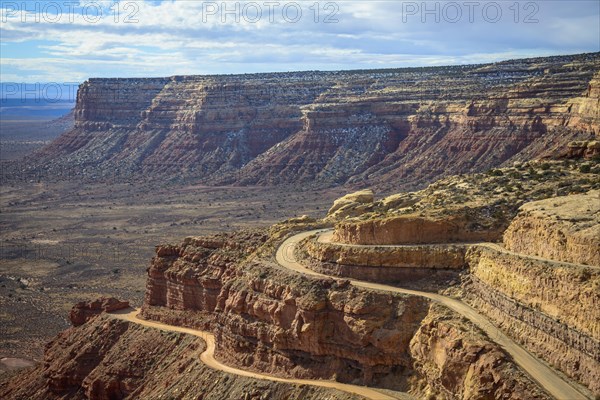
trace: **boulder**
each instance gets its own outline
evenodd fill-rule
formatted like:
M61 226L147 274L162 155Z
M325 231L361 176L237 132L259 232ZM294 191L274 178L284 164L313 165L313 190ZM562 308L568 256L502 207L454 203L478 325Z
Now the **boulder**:
M331 219L336 220L351 216L357 216L366 212L372 207L374 199L373 191L369 189L363 190L348 194L334 201L333 205L328 212L327 219Z

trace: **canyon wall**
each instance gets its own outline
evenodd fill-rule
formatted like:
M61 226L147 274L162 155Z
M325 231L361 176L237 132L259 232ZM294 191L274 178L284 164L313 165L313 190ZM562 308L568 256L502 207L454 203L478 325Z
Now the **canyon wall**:
M75 177L97 177L164 176L213 184L297 184L336 185L345 183L375 185L381 189L421 186L441 176L484 170L517 160L566 153L568 142L577 139L590 140L599 130L597 110L600 53L509 61L485 65L330 72L310 72L209 76L181 76L147 79L90 79L80 86L75 110L76 126L29 160L32 168L43 165L49 176L59 176L66 168Z
M505 253L492 248L475 247L468 254L473 283L467 289L468 298L500 328L531 351L567 374L588 386L596 395L600 394L599 378L600 364L600 293L598 289L600 282L600 270L590 267L579 268Z
M450 280L457 277L458 271L466 267L465 255L467 246L455 245L423 246L405 246L398 248L381 247L373 248L363 248L332 243L323 243L314 238L308 238L300 246L298 257L312 269L323 274L362 280L387 283L394 282L403 283L423 279L434 280L445 279Z
M308 386L300 386L240 377L210 369L201 362L198 356L205 348L205 343L197 337L180 333L159 331L103 315L78 327L65 331L47 345L43 362L34 368L15 375L12 379L0 381L0 398L7 400L56 400L60 399L89 400L182 398L201 398L207 400L240 399L246 400L299 398L319 400L326 398L334 400L359 399L359 397L343 392Z
M250 233L208 238L188 238L180 245L159 246L150 268L143 314L146 318L160 320L170 324L197 327L214 331L217 344L216 357L226 363L278 375L312 378L326 378L412 392L418 397L431 396L442 399L516 398L527 399L544 399L549 398L515 366L497 345L484 338L479 331L454 313L440 306L433 306L423 297L394 295L363 290L353 287L345 280L307 278L272 266L268 262L246 257L266 239L259 234Z
M248 250L238 236L216 244L213 239L189 238L180 246L164 246L159 248L150 268L143 315L179 325L185 324L210 329L215 333L217 345L216 357L224 362L269 373L311 378L336 378L341 381L372 384L387 376L398 374L398 384L402 384L401 373L411 367L407 346L427 312L428 301L419 297L372 293L354 288L346 281L312 280L267 266L249 262L238 268L227 258L234 254L242 255Z
M337 224L333 237L333 242L361 245L382 245L391 244L395 245L412 244L421 244L482 241L494 241L502 235L501 229L494 230L471 228L468 218L461 216L452 216L442 219L433 219L417 217L400 216L380 219L370 219L363 221L341 222Z
M555 198L527 203L520 208L520 212L512 222L504 234L504 243L507 248L515 252L561 261L595 266L600 267L600 191L596 190L583 194Z
M461 318L457 318L447 309L439 305L433 305L430 312L410 344L410 350L414 360L414 367L424 378L417 386L416 392L419 398L428 399L509 399L513 400L528 399L550 399L551 397L536 386L510 359L499 346L484 337L468 322Z
M492 248L482 247L476 247L469 256L469 261L471 273L482 282L524 305L547 315L596 339L600 339L600 327L597 323L600 319L600 293L597 289L600 284L600 269L588 267L578 268L519 256L502 252Z

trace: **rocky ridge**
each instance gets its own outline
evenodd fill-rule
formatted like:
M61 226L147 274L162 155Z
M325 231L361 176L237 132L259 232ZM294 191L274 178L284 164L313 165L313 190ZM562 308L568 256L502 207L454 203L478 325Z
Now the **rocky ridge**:
M270 399L324 399L339 400L360 398L351 394L308 386L296 386L235 376L209 369L197 357L205 349L205 343L199 338L184 334L151 329L113 318L105 314L78 327L74 327L62 333L47 346L43 363L8 380L0 382L0 396L4 399L50 400L67 399L85 399L96 400L154 398L209 399L217 400L230 399L259 400Z
M425 298L409 295L394 295L355 288L342 279L316 279L303 277L274 265L269 257L274 247L291 232L323 226L321 222L302 217L268 229L244 231L207 237L189 237L179 244L158 245L149 270L143 316L173 325L193 327L214 332L217 344L216 357L225 363L277 375L311 378L325 378L411 392L419 398L464 399L497 398L518 399L548 399L547 395L516 367L500 348L469 323L443 307L432 305ZM199 365L196 358L204 342L181 335L142 328L93 312L94 317L64 333L47 347L45 363L31 373L19 375L0 384L0 395L9 398L59 398L66 394L74 398L134 398L138 396L156 397L177 391L184 397L206 389L206 399L219 393L227 398L264 398L265 393L274 398L308 398L326 395L336 398L334 393L265 383L258 389L253 381L226 377ZM77 305L73 314L89 309L98 310L113 301ZM581 340L584 351L590 346Z
M154 79L90 79L80 86L75 112L76 126L30 159L32 168L43 163L48 176L60 178L67 170L73 178L112 179L136 176L173 178L175 171L177 179L212 184L259 184L374 185L385 190L420 186L442 176L480 170L538 157L567 155L567 143L577 140L594 140L599 130L598 117L600 53L518 60L482 65L362 71L318 72L215 76L178 76Z
M505 232L503 237L505 246L510 250L520 253L538 256L555 260L583 264L600 266L600 191L597 190L564 198L554 198L527 203L521 207L519 213Z
M465 298L529 350L585 385L595 394L599 393L597 372L600 361L598 327L599 278L600 271L597 215L599 200L597 188L600 182L598 175L580 171L597 171L597 164L534 163L490 171L486 174L462 177L436 183L423 191L390 196L367 205L360 205L363 214L356 216L351 208L346 216L336 215L341 221L337 223L335 237L344 239L352 245L322 243L315 248L315 243L306 243L306 254L327 263L309 263L317 271L331 271L334 275L355 277L356 273L363 273L362 279L381 281L395 277L386 264L386 256L393 251L414 270L413 275L428 274L433 277L430 267L414 256L399 256L409 249L418 249L424 246L405 244L404 237L416 241L422 236L405 234L413 220L410 216L418 213L422 219L428 219L432 227L436 221L453 221L457 214L474 226L498 226L504 244L463 244L468 250L464 259L466 281L462 290L451 292ZM456 240L453 232L465 233L464 225L451 232L438 222L439 230L430 237L439 242ZM492 188L504 187L485 196L473 190L475 181L485 193L487 184L493 181ZM566 187L575 188L571 195L545 198ZM586 188L572 185L572 179L580 183L578 176L591 176ZM522 170L535 179L524 186ZM429 245L441 253L448 245ZM496 209L494 214L485 212L490 205ZM538 197L544 200L530 201L517 208L526 199L534 200ZM402 247L387 247L382 245L399 243ZM360 248L362 243L376 246ZM507 202L497 201L506 196ZM348 258L341 250L351 253ZM535 168L542 170L541 178ZM553 188L551 193L545 187Z

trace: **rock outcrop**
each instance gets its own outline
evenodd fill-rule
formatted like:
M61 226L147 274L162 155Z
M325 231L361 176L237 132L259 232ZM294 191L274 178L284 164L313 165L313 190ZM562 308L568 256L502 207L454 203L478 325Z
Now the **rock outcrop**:
M368 219L364 221L341 222L336 225L333 241L341 243L365 245L396 244L394 245L409 244L422 244L482 241L493 241L501 236L501 231L483 230L476 226L472 227L471 221L464 216L451 216L447 218L439 219L405 216L377 219Z
M323 243L313 238L308 238L300 247L297 257L313 270L328 275L377 282L387 283L396 282L402 285L418 280L437 281L441 279L448 281L456 279L459 271L467 266L465 258L466 246L460 245L441 245L437 246L419 245L396 247L382 247L364 248L333 243Z
M242 259L250 247L254 247L265 237L235 235L227 239L203 238L187 238L181 246L159 247L150 269L143 315L173 324L200 327L211 330L215 333L217 345L216 357L225 362L274 374L308 378L335 378L341 381L374 384L391 375L398 374L398 385L403 384L402 371L409 369L408 345L427 311L429 301L419 297L372 293L349 286L347 281L336 281L332 279L312 280L264 265L249 262L238 268L231 257Z
M148 328L113 318L104 314L78 327L67 330L47 345L43 363L33 369L20 374L7 381L0 382L0 398L7 400L47 400L70 399L85 400L185 398L200 398L208 400L241 399L248 400L297 398L319 400L326 398L334 400L358 399L358 396L332 390L307 386L297 386L236 376L213 370L207 367L197 357L205 349L205 342L194 336Z
M98 179L119 179L133 176L164 177L215 184L295 184L376 186L385 190L421 186L441 176L484 170L517 160L564 155L569 141L590 140L599 132L598 103L598 70L600 66L600 53L569 56L516 60L484 65L363 71L317 72L214 76L178 76L154 79L90 79L80 86L75 113L75 128L57 139L29 160L32 168L43 165L48 178L59 178L66 173L75 178Z
M443 307L435 305L410 343L410 348L416 370L425 377L423 386L419 388L420 398L451 399L509 399L513 400L528 399L550 399L551 397L534 385L511 361L498 346L481 337L470 324L455 318Z
M352 217L360 215L366 212L372 205L374 198L373 191L368 189L348 194L340 198L335 200L333 205L329 210L327 214L327 219L335 220L347 217Z
M520 208L520 212L510 225L504 234L504 243L506 247L514 252L537 256L554 260L591 265L600 267L600 191L595 190L582 194L548 199L525 204Z
M599 379L600 363L600 327L597 322L600 318L600 291L600 270L592 267L577 267L510 254L489 247L476 247L467 255L474 283L465 292L474 299L474 304L501 328L516 340L524 344L528 349L567 374L585 384L596 394L600 393Z
M70 312L69 317L73 326L80 326L104 312L111 312L128 308L130 303L127 301L121 301L115 298L110 298L102 297L94 301L80 302L75 305Z

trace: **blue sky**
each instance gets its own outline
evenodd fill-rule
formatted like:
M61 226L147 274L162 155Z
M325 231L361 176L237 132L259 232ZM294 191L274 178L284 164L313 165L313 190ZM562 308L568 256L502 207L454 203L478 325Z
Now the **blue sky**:
M1 66L0 79L4 82L80 82L90 77L132 77L304 70L325 70L463 64L487 62L513 58L600 51L600 1L547 1L316 1L127 1L2 1L0 7Z

